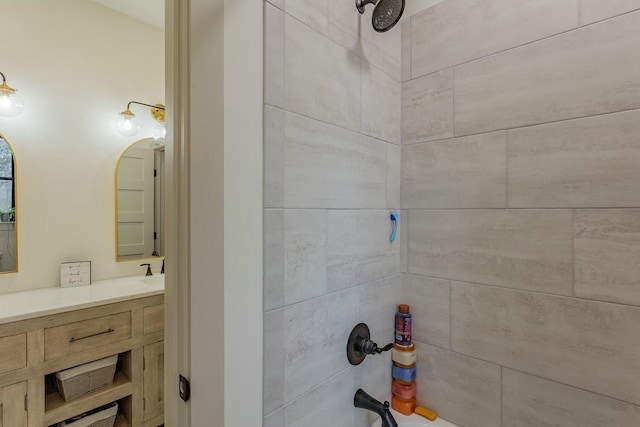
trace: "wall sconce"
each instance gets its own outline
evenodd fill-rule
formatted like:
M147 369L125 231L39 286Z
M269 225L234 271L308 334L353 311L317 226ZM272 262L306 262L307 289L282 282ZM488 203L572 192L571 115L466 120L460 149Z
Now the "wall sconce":
M165 120L165 106L161 104L152 105L135 101L132 101L127 104L126 110L120 113L116 122L116 129L122 136L133 136L137 134L139 130L139 126L135 119L135 114L130 111L131 104L136 104L146 106L151 108L150 112L153 118L158 122L154 128L153 137L155 140L166 137Z
M0 71L0 75L2 78L2 83L0 86L0 116L9 117L14 117L20 114L24 108L24 103L21 97L17 94L17 90L7 85L5 75Z

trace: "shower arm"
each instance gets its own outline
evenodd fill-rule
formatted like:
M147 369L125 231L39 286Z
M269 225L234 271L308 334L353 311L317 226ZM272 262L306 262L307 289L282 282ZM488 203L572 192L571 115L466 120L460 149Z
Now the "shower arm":
M355 0L356 4L356 7L360 14L364 14L365 12L365 6L368 4L377 4L378 0Z

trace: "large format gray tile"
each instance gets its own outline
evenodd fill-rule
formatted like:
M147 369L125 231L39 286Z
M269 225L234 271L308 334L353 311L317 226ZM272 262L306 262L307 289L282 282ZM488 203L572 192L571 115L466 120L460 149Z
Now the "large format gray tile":
M265 106L264 113L264 207L284 207L284 168L285 156L284 125L284 111L280 109L269 106Z
M401 296L401 274L396 275L381 279L363 286L360 290L360 303L357 309L358 313L358 323L362 322L367 324L371 330L372 339L382 346L394 340L394 318L398 303L402 303ZM386 364L386 368L389 368L390 364Z
M284 4L285 0L265 0L266 2L271 4L282 10L284 10Z
M371 21L371 15L374 9L370 7L366 14L360 17L359 31L363 54L362 57L367 63L372 64L384 71L397 81L401 81L401 26L397 25L392 29L384 33L379 33L374 30Z
M624 209L620 210L577 210L575 216L575 295L581 297L636 305L640 305L640 209Z
M581 25L586 25L598 21L609 18L638 9L640 9L640 0L611 0L607 1L599 0L581 0Z
M284 303L287 305L326 294L327 290L326 271L327 261L326 257L327 243L327 213L323 210L285 210L284 215Z
M353 397L357 387L357 371L353 368L348 368L313 390L305 394L284 408L285 427L367 427L366 411L353 408ZM312 370L309 366L305 369Z
M271 105L282 108L284 104L284 38L285 40L284 12L268 3L266 3L265 8L265 79L264 83L265 103Z
M264 310L267 311L284 306L284 211L280 210L264 209L264 239L263 243L264 251Z
M412 74L414 78L550 36L577 27L579 14L579 0L539 0L535 1L519 0L448 0L411 17L412 27Z
M400 212L399 223L399 228L398 235L400 236L401 250L401 273L408 273L408 234L408 210L403 210Z
M362 71L362 103L361 132L370 136L389 142L396 144L400 144L401 136L401 123L400 119L401 111L401 84L396 80L374 67L370 67Z
M328 27L328 0L284 0L284 10L288 14L317 31L323 34L326 34Z
M264 417L263 422L263 427L285 427L284 422L284 410L285 409L281 408Z
M403 147L402 175L402 206L409 209L430 208L506 208L506 135L503 131L475 136L423 143Z
M402 274L402 301L410 306L412 314L412 339L445 348L450 348L450 285L448 280Z
M358 310L353 308L359 306L360 295L363 290L359 287L285 307L285 351L284 390L285 404L314 388L349 366L345 353L346 344L350 331L358 322Z
M386 204L386 143L363 135L300 116L287 113L285 119L285 166L284 176L285 188L284 203L286 207L295 208L384 208Z
M295 19L287 15L285 21L285 106L286 110L329 123L355 130L360 128L361 100L361 59Z
M367 61L362 65L366 68L370 65L377 67L396 80L400 82L400 67L401 53L400 48L401 30L399 25L384 34L377 33L373 30L371 22L373 7L367 7L365 14L361 15L355 11L354 2L342 0L329 0L329 27L328 36L350 52Z
M449 69L439 73L404 82L402 86L402 144L408 144L439 139L449 138L453 136L453 70Z
M633 427L640 425L640 407L568 386L508 369L503 369L503 427L600 427L604 426Z
M611 207L640 206L640 193L638 185L638 171L640 167L640 110L631 111L524 128L508 132L508 151L509 173L508 178L510 207Z
M284 405L284 310L276 310L264 314L264 360L263 358L264 370L263 397L263 413L267 414L275 410Z
M368 356L362 364L355 367L357 379L356 382L366 392L381 402L387 401L391 402L391 388L392 378L390 366L392 366L391 352L387 352L373 357ZM372 422L381 419L378 415L371 412L368 413L371 422L362 426L370 426ZM373 339L379 339L376 334ZM362 409L357 410L362 412ZM377 342L381 343L381 340Z
M268 414L284 405L284 310L280 309L264 314L264 356L263 360L264 370L263 395L263 414Z
M400 242L389 242L390 225L389 211L347 210L332 210L328 212L327 227L327 285L330 292L356 285L371 282L400 272Z
M572 214L570 210L437 210L431 211L411 210L409 216L408 273L521 289L525 289L567 295L572 294Z
M637 378L640 367L640 308L635 307L477 285L452 282L452 321L451 328L452 350L521 371L555 380L559 382L636 404L640 403L640 383Z
M387 182L386 197L387 203L386 207L389 209L399 209L401 205L401 147L391 144L387 144L387 165L386 184Z
M411 79L411 18L401 21L401 81L403 82L407 81Z
M499 366L445 350L437 347L416 342L416 348L418 356L417 371L418 399L420 403L434 410L443 418L462 427L493 427L500 426L501 371Z
M457 67L455 73L455 135L463 135L481 133L493 130L510 128L640 108L640 80L638 73L640 64L640 13L632 13L492 56Z

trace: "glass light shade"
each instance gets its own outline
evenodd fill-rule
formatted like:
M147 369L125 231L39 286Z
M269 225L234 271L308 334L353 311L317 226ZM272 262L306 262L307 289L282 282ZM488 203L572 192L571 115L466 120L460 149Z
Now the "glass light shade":
M153 139L155 140L164 139L166 136L166 129L164 123L159 122L154 126L153 133Z
M132 136L136 135L139 131L139 125L138 125L134 115L130 113L125 115L125 112L118 114L116 122L116 129L121 135L126 136Z
M18 115L23 111L24 107L24 103L17 91L12 91L0 89L0 116L9 117L14 117Z

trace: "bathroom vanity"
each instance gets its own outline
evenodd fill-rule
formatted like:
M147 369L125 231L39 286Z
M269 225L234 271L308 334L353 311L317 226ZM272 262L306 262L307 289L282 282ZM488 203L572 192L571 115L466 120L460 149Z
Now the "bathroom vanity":
M148 278L124 278L98 282L90 286L78 288L52 288L0 296L0 427L47 427L112 402L117 402L120 409L115 426L157 427L163 424L164 312L164 279L160 276ZM52 376L55 372L108 357L119 355L114 384L70 401L65 401L51 384Z

